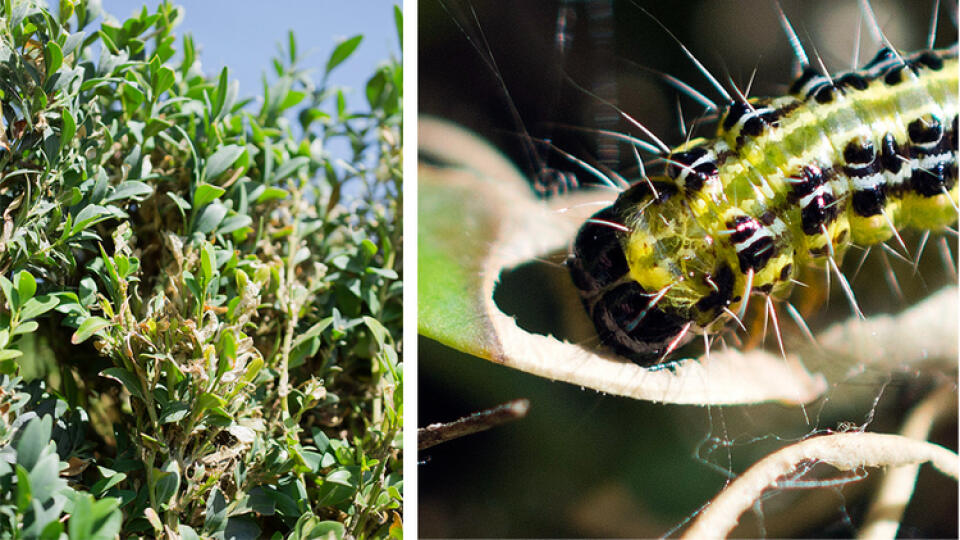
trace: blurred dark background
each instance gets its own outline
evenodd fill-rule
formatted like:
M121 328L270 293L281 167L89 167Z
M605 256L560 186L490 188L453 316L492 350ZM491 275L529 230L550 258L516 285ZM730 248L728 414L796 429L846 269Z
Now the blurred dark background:
M735 408L663 406L606 395L504 368L420 338L419 425L450 420L521 396L531 399L530 415L524 420L421 452L419 470L419 534L423 537L630 537L663 535L680 525L721 489L730 470L737 473L785 442L848 422L882 432L897 432L905 412L942 379L956 380L956 371L906 369L903 374L870 371L833 386L822 400L803 409L772 404ZM636 164L628 148L580 128L621 130L637 134L603 100L612 101L671 145L682 142L678 119L682 110L688 126L703 108L677 92L650 70L670 73L717 101L719 97L676 44L641 7L672 31L729 89L728 78L744 90L756 68L750 95L783 94L792 77L792 56L772 1L598 2L421 1L419 5L419 112L453 120L490 140L533 179L549 167L574 173L585 182L590 178L538 141L545 140L580 158L630 174ZM878 474L873 470L866 481L826 489L779 491L763 501L763 516L745 515L740 535L846 537L856 534ZM783 7L811 55L813 45L833 72L850 68L860 11L857 2L783 2ZM924 468L900 535L918 537L957 536L957 486ZM934 2L871 3L890 41L906 51L924 47ZM943 282L936 268L916 278L900 267L907 301L893 301L879 270L867 266L853 283L866 313L900 308ZM497 294L535 302L527 310L551 314L551 293L544 280L524 277L515 288ZM955 418L938 425L933 440L956 450L957 424ZM956 41L955 15L942 7L938 45ZM876 52L864 28L859 65ZM839 296L828 303L844 317L850 313ZM943 269L934 248L928 248L929 265ZM697 135L710 136L713 125L697 130ZM834 470L814 472L836 478Z

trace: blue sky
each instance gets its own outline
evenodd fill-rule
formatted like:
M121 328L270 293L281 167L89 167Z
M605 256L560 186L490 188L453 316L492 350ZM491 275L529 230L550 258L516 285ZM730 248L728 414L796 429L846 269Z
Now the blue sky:
M225 65L229 67L231 79L240 81L240 97L246 97L261 94L261 75L270 69L271 59L278 54L280 44L286 47L288 30L293 30L297 38L298 50L305 66L316 66L315 80L319 81L327 59L338 42L359 33L364 35L363 42L351 57L334 71L330 79L331 84L349 87L348 102L358 109L365 105L363 90L366 81L378 63L392 54L399 58L401 54L394 22L393 2L382 0L285 0L270 2L247 0L183 0L175 3L186 9L185 18L176 30L178 36L191 32L198 47L204 72L215 77ZM103 9L121 21L146 6L152 11L160 0L102 0Z

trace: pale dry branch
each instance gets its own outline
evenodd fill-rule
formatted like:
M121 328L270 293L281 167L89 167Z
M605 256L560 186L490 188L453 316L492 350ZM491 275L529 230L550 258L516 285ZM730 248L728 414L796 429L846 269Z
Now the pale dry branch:
M841 470L851 470L864 467L884 467L917 464L929 461L938 470L956 480L960 466L960 459L954 452L935 444L919 441L898 435L856 432L825 435L810 438L779 450L756 463L722 491L697 517L684 534L684 539L725 538L737 524L741 515L754 504L767 489L775 487L779 479L794 472L800 464L813 461L827 463Z
M864 526L860 531L858 537L862 539L895 539L904 512L909 501L913 494L919 470L919 463L893 468L886 472L882 483L869 509ZM900 434L905 437L918 440L926 440L935 421L947 414L956 414L957 400L957 387L950 383L938 389L926 398L911 411L905 422Z

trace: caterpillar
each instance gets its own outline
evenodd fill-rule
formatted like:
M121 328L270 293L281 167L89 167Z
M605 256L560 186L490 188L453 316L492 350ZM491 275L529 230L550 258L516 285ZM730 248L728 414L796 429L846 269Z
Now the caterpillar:
M834 371L825 399L804 409L772 405L741 407L674 407L623 399L604 389L597 395L577 379L568 385L524 375L490 362L471 362L423 340L419 355L422 393L431 399L420 409L438 419L456 417L454 412L475 410L519 395L530 398L542 414L529 416L517 430L490 430L485 441L493 451L466 455L447 448L456 458L431 456L431 465L421 468L421 525L429 536L669 536L687 522L677 518L711 498L723 478L734 476L768 445L806 434L852 426L882 430L871 418L894 426L928 382L927 372L913 366L897 366L910 375L890 386L888 368L806 356L808 350L787 341L789 353L814 372L824 366ZM493 140L531 177L540 169L523 146L538 148L548 167L572 169L558 153L539 144L542 140L594 164L601 160L597 133L559 128L564 125L600 127L585 106L570 105L575 98L590 105L599 101L580 88L594 89L590 72L579 69L581 57L556 54L558 6L588 7L597 3L549 3L542 18L523 17L535 2L518 3L505 16L501 3L471 0L456 28L441 30L454 18L438 6L436 18L426 18L422 2L420 40L449 35L431 56L421 56L420 80L432 76L433 86L421 85L420 100L434 103L429 113L450 117ZM635 4L650 10L713 70L745 83L752 68L760 65L752 94L785 96L790 82L787 41L776 26L774 2L687 2L683 3L623 2L614 5L618 46L599 53L615 59L620 88L615 102L657 134L669 133L678 116L667 83L634 67L638 64L692 80L676 47ZM555 335L580 356L595 352L590 336L565 330L576 325L592 326L585 317L553 324L569 312L556 299L581 308L566 265L553 264L566 258L576 240L573 233L517 271L497 268L501 284L499 306L529 333ZM825 489L820 516L797 523L794 503L816 495L805 488L800 494L781 483L775 503L761 502L763 514L738 534L755 537L853 535L861 520L851 490ZM864 65L847 60L855 46L834 40L836 34L853 37L860 10L855 2L799 3L783 2L797 28L811 29L809 40L831 66ZM918 49L930 23L930 7L871 1L894 45ZM863 310L869 316L897 303L884 288L853 268L859 252L848 247L843 271L855 289ZM904 521L904 530L921 530L924 536L955 536L955 501L921 485L917 493L935 492L948 524L937 530L930 513ZM723 385L699 373L720 363L716 349L711 359L680 364L673 387ZM642 383L671 374L669 369L651 374L620 358L610 358L619 381ZM590 213L614 202L608 191L577 192L575 202L555 198L552 207L568 209L597 202ZM526 324L527 313L506 304L520 291L554 326ZM924 293L920 281L940 284L938 264L903 283L910 301ZM818 341L824 334L820 322L847 313L842 304L806 316ZM471 43L485 43L468 17L475 6L492 52L473 50ZM624 164L609 168L633 180L629 143L620 146ZM497 76L485 64L467 65L474 56L496 59ZM752 45L741 52L726 43L737 33ZM643 364L653 367L661 356L626 352ZM932 338L922 334L912 346L920 357ZM734 374L750 370L746 352L742 363L728 362ZM573 370L576 374L593 372L597 362L585 361ZM516 104L517 116L503 103L504 88ZM664 137L670 144L684 141L684 130ZM570 463L569 475L555 475L556 463ZM577 33L587 24L584 11L578 11ZM453 66L436 76L440 58ZM617 233L618 221L601 227ZM763 298L755 295L749 304L757 308ZM572 49L586 42L581 31ZM943 445L957 447L952 433ZM696 357L678 349L672 356ZM790 237L793 247L805 237ZM752 11L767 17L745 18ZM672 203L682 207L680 192ZM877 407L880 397L891 406ZM684 490L663 488L683 484ZM946 363L947 382L953 373ZM542 364L555 360L544 354ZM710 332L721 332L720 321ZM556 77L560 69L571 76Z
M698 138L663 152L667 173L638 181L585 223L577 235L566 265L603 344L644 366L654 366L697 334L714 334L742 314L751 294L784 298L790 291L799 268L808 265L835 267L851 244L869 246L892 239L904 228L942 230L957 221L957 100L958 78L957 45L950 48L903 54L887 46L858 71L829 75L807 64L787 96L728 100L721 109L715 138Z

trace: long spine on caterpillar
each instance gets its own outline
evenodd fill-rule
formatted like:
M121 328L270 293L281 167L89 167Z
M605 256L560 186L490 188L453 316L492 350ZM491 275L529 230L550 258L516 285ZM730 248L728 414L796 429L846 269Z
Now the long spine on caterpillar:
M925 51L906 57L885 48L860 71L828 77L808 68L792 86L790 95L777 98L755 98L726 106L715 139L695 139L670 151L666 175L637 183L580 229L569 262L571 274L604 344L642 364L651 364L697 332L717 331L744 305L751 293L785 296L800 265L835 265L850 244L871 245L891 239L901 228L943 229L957 220L957 48Z

